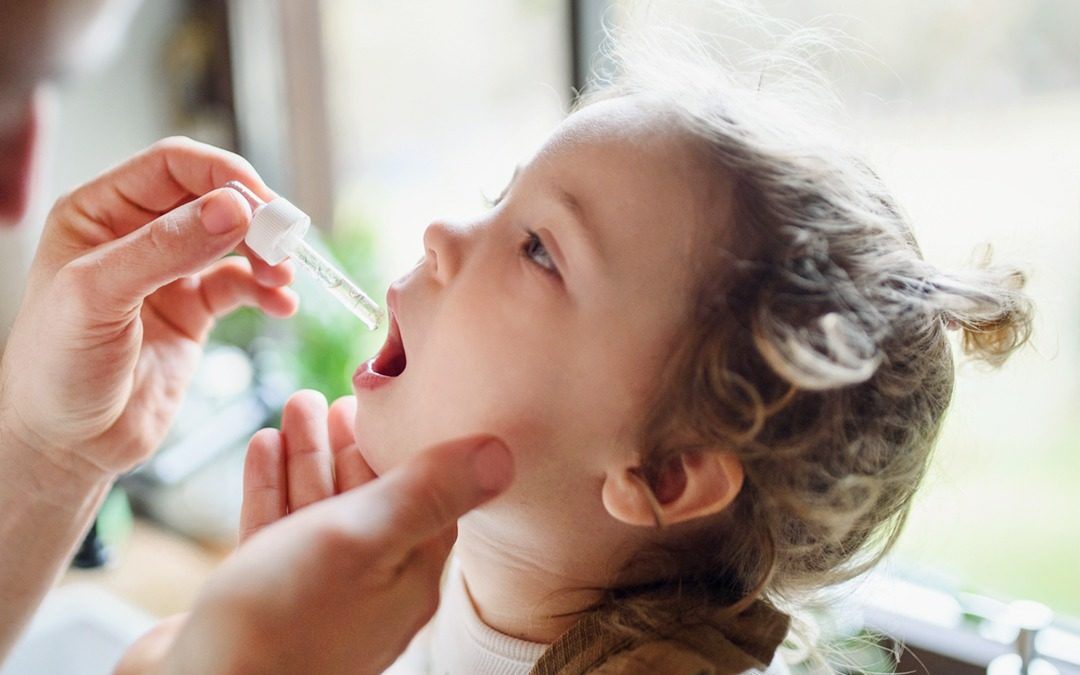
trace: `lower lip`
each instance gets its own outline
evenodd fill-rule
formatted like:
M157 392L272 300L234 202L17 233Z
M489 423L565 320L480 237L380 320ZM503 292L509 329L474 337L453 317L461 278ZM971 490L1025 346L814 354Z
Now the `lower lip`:
M372 367L373 359L369 359L360 366L354 375L353 382L355 389L360 390L374 390L384 386L392 382L395 378L380 374L374 371Z

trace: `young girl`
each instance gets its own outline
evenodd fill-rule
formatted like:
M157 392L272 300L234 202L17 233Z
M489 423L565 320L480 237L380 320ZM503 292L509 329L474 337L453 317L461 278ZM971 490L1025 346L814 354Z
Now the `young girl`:
M942 271L924 261L902 213L876 175L841 140L813 126L761 88L740 86L722 71L653 47L623 54L616 82L584 101L518 171L492 209L466 221L433 223L424 234L425 257L389 291L390 327L385 346L356 373L355 443L363 460L377 475L439 441L490 433L505 440L515 456L516 480L508 492L460 521L456 552L430 634L400 663L436 673L735 673L768 667L801 599L864 571L889 549L903 524L951 395L953 370L947 331L958 330L965 353L998 365L1027 338L1031 321L1020 273L993 265L962 274Z

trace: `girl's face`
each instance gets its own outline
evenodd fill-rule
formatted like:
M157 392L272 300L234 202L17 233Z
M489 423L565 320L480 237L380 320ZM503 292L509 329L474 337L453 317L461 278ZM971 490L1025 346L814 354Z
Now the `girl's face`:
M374 471L381 473L433 444L477 434L495 434L507 443L515 457L516 481L503 500L582 516L582 509L599 508L601 479L617 465L635 462L638 436L649 399L687 307L691 262L699 241L710 182L685 137L666 129L664 117L628 98L592 105L563 121L532 160L520 167L501 199L491 210L465 222L433 222L424 235L425 255L418 265L393 285L387 297L392 319L388 342L374 358L361 366L354 381L358 399L356 433L359 447Z

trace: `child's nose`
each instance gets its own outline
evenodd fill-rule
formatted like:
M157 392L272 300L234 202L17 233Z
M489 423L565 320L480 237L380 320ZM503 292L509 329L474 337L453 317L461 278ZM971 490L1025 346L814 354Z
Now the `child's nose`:
M425 249L425 261L433 275L442 283L449 281L456 273L460 265L462 242L462 235L460 229L441 221L436 221L429 225L424 232L423 240Z

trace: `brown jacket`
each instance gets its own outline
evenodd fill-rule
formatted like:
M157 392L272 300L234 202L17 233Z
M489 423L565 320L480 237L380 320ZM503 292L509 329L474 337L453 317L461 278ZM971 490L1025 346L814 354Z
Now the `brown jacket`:
M595 615L584 618L552 644L533 667L530 675L580 675L586 673L597 675L653 675L659 673L666 675L735 675L754 668L766 669L788 629L789 617L759 600L737 616L712 623L683 628L664 638L648 639L632 639L614 636L604 631Z

